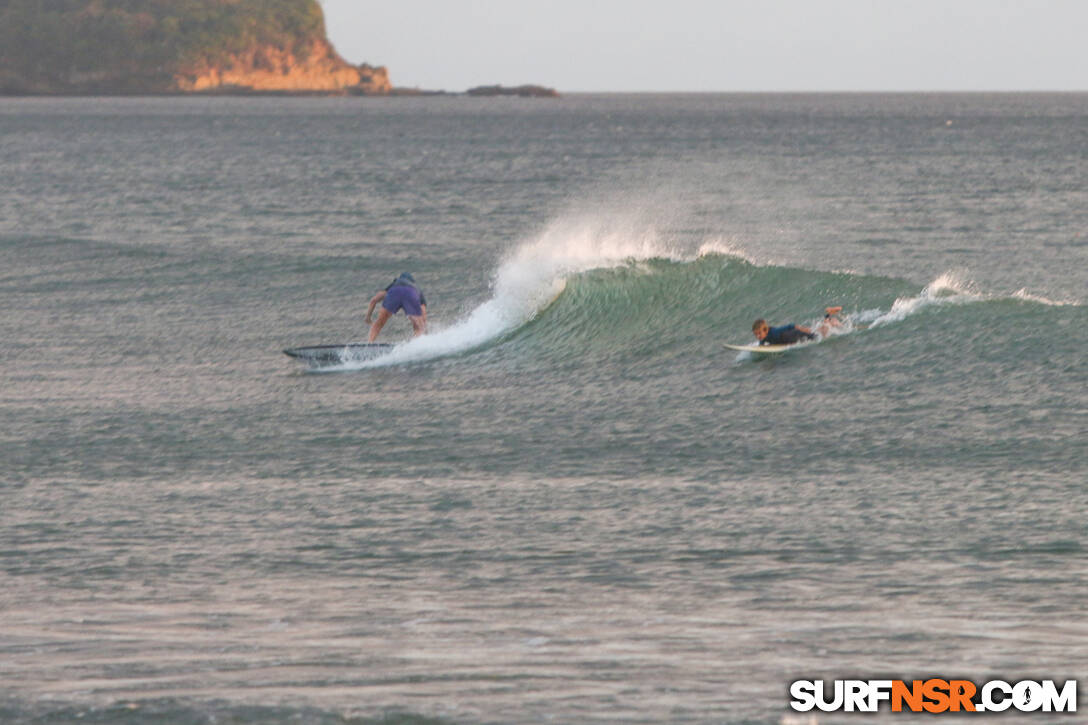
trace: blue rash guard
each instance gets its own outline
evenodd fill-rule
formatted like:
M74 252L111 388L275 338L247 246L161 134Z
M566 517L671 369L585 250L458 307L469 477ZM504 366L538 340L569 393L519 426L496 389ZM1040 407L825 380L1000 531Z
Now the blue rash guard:
M803 340L811 340L816 338L816 334L804 332L796 328L795 324L788 324L769 328L768 335L759 343L762 345L785 345L794 344Z

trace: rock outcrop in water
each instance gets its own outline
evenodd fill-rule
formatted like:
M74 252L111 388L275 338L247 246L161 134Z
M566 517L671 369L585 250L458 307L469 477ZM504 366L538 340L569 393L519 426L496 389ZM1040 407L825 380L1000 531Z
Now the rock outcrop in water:
M242 93L319 93L388 94L393 90L385 67L353 66L338 55L326 38L323 12L316 0L48 0L0 0L0 92L11 94L159 94L201 92Z
M510 87L498 85L474 87L468 90L466 95L473 96L508 96L531 97L558 97L559 93L555 89L537 85L525 85Z

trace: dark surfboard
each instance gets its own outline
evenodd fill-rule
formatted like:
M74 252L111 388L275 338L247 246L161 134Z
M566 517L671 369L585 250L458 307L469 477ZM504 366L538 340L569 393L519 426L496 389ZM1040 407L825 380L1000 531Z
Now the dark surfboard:
M341 344L307 346L284 349L284 353L289 356L307 362L311 365L331 365L370 360L390 352L395 346L391 343L347 343Z

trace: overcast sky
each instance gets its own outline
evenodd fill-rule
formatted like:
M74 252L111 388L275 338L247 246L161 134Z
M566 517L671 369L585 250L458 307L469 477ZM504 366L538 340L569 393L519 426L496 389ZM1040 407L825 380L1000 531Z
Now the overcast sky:
M322 0L331 41L348 62L387 65L394 85L456 91L477 85L537 83L568 91L1059 90L1088 90L1088 0L379 0Z

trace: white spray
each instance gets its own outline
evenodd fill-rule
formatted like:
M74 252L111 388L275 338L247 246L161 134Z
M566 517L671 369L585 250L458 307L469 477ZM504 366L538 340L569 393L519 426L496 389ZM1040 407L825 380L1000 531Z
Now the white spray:
M345 365L343 369L373 367L425 360L458 353L478 347L530 321L560 295L571 275L595 269L611 268L655 258L684 259L678 251L661 242L653 230L622 219L596 219L585 216L558 220L544 230L537 238L514 249L499 266L492 278L492 296L462 319L448 327L411 340L398 346L389 354L373 360Z

